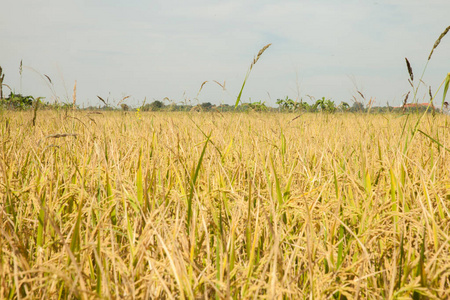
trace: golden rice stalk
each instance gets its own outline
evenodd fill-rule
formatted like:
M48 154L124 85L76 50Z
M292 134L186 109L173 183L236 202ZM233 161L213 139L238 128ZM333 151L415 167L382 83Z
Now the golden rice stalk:
M432 49L428 58L428 60L430 60L432 55L434 51L437 47L441 41L441 40L448 32L449 30L450 32L450 26L448 26L441 34L437 40L436 41Z
M266 45L258 52L257 56L253 59L253 60L245 77L240 91L235 104L235 109L239 105L243 90L245 86L247 80L249 76L253 66L254 66L261 56L272 44L270 43Z
M414 77L411 65L408 59L405 57L406 62L408 71L410 77L411 83L414 79Z

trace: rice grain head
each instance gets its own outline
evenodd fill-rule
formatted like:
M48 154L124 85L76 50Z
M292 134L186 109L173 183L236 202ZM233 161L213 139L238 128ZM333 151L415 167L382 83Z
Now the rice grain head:
M201 85L201 86L197 94L197 98L198 97L200 93L204 86L208 81L204 81Z
M441 34L437 40L436 41L432 49L428 58L428 60L430 60L432 55L434 51L440 43L441 39L447 34L450 29L450 26L448 26Z
M408 59L405 57L406 62L408 71L410 77L411 83L414 79L414 77L411 65Z
M254 59L250 67L251 70L253 66L253 65L257 64L256 63L262 55L272 44L270 43L266 45L258 52L258 53L256 57Z

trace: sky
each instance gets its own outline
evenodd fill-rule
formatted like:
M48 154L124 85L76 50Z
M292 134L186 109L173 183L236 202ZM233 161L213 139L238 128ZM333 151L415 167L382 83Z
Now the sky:
M252 69L241 98L243 102L261 101L276 108L276 100L288 96L293 99L311 102L322 97L330 98L338 104L342 101L352 104L359 91L368 99L373 98L376 105L400 106L406 93L411 90L405 57L410 61L414 74L414 85L418 84L429 54L437 38L450 23L450 0L412 0L385 1L331 0L315 1L269 0L207 0L176 1L166 0L15 0L2 2L0 14L0 64L5 75L4 82L17 93L46 97L46 101L72 102L74 82L77 82L77 104L81 106L100 105L99 96L114 105L127 95L126 104L136 107L159 99L168 102L196 104L206 102L214 104L234 104L252 60L263 46L272 43ZM450 32L440 43L427 66L418 95L420 103L428 93L428 85L435 92L450 70ZM23 64L22 75L18 73L21 60ZM225 90L214 80L225 85ZM201 84L207 81L200 92ZM51 79L51 85L44 75Z

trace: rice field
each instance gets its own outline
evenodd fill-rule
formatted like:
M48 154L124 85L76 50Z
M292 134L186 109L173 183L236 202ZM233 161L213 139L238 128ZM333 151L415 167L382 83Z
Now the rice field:
M304 114L294 120L295 114L279 113L252 113L126 112L91 113L70 111L6 112L0 113L0 298L9 299L358 299L445 299L450 297L450 127L448 116L426 114L421 120L418 114Z

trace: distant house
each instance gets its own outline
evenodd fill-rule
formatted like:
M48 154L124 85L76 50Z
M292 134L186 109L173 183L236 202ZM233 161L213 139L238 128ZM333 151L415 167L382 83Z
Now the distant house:
M425 108L429 106L433 109L434 109L434 105L429 103L407 103L400 107L401 108Z
M430 112L434 110L435 110L435 108L433 104L427 103L408 103L398 107L394 107L395 112L396 111L401 110L403 111L408 110L416 110L425 111L429 105L429 107L430 107L428 111Z

